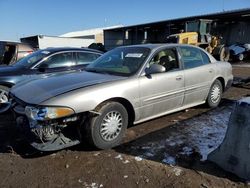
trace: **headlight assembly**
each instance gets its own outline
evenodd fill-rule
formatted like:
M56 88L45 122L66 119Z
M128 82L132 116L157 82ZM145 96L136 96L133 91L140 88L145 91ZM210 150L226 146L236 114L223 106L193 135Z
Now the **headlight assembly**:
M28 118L31 119L38 121L42 121L54 119L65 117L69 116L74 114L74 112L71 108L63 107L35 107L27 106L25 109L25 113Z

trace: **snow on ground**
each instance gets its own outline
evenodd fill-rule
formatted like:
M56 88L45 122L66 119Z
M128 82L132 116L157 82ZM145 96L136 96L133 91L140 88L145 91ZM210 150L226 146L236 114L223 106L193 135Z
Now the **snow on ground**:
M141 146L137 146L132 148L142 153L141 157L146 159L155 160L155 159L159 160L163 163L171 165L176 165L178 158L185 156L186 157L193 158L199 156L199 159L202 161L206 160L209 153L218 147L222 142L224 138L232 109L232 105L228 107L222 107L203 114L197 117L180 122L175 125L176 129L168 131L164 139L146 143Z
M250 97L248 97L241 99L239 102L239 103L243 102L244 103L250 104Z

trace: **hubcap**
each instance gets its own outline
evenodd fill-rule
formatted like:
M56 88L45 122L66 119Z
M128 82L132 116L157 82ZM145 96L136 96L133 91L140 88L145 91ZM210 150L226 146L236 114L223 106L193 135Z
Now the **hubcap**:
M211 100L213 103L217 103L220 99L221 95L220 87L218 85L214 85L211 92Z
M8 92L2 89L0 89L0 113L2 113L6 111L10 108L11 105L8 99Z
M8 103L8 92L4 90L1 90L0 88L0 103Z
M103 119L102 123L101 124L100 132L103 139L107 141L111 141L118 137L121 131L123 122L122 120L122 116L119 112L115 111L110 111L112 112L107 113Z
M239 55L239 59L241 62L244 58L244 55L242 54Z

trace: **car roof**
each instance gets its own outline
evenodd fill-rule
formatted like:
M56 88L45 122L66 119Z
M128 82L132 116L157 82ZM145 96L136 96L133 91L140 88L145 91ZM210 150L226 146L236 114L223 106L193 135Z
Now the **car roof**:
M152 50L155 50L162 47L174 47L183 46L196 47L197 49L197 46L185 44L168 43L158 43L154 44L148 43L150 44L140 44L136 45L122 46L125 47L143 47L148 48ZM120 48L122 47L117 47Z
M53 48L55 47L52 47L43 49L40 50L49 51L53 53L64 51L85 51L99 53L103 54L103 52L93 49L86 48L82 48L66 47L57 47Z

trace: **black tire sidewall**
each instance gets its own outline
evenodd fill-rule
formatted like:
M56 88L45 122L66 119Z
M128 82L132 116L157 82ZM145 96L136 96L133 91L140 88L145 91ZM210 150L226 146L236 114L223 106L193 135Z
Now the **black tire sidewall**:
M214 108L218 106L221 100L222 96L222 88L223 90L222 85L221 83L218 79L214 81L209 91L207 99L207 105L212 108ZM220 101L219 99L217 103L213 103L211 99L211 96L212 90L215 85L218 85L220 88Z
M123 105L119 103L115 102L109 102L105 104L97 111L102 114L101 115L91 118L89 124L90 122L90 131L89 131L91 134L90 140L94 146L100 149L107 149L112 148L120 144L127 128L128 122L128 115L127 111ZM107 113L111 112L109 111L118 111L122 116L123 123L121 131L118 137L111 141L107 141L103 139L100 133L100 126L103 120Z

